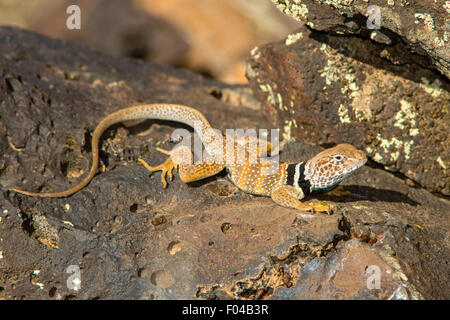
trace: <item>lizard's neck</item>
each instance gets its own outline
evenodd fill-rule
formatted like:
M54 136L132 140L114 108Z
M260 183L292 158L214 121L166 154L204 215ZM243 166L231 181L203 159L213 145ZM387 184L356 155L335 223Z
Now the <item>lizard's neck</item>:
M302 182L299 182L299 184L303 184L303 186L307 186L309 189L308 188L309 193L316 192L316 193L320 193L327 192L335 188L339 183L338 181L335 185L331 185L325 188L324 187L320 187L320 178L315 171L316 171L316 168L311 164L311 160L305 161L303 173L304 174L304 178ZM304 188L302 188L303 192L305 192Z
M301 188L305 196L311 193L312 190L310 182L306 175L308 171L307 162L301 162L299 163L294 163L286 165L285 184L288 185L293 186L297 188Z
M305 166L304 175L305 173L305 180L308 181L310 188L310 192L319 193L324 193L330 191L338 186L339 184L344 178L340 179L336 179L335 181L324 183L327 178L326 172L318 169L311 160L306 161Z

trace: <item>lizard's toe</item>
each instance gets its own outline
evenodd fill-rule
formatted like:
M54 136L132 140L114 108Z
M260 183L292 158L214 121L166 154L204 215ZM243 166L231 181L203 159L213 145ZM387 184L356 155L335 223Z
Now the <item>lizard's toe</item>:
M149 171L153 173L153 172L158 171L162 171L161 174L161 181L165 189L167 186L166 175L168 174L170 180L173 180L173 169L175 169L179 166L173 163L172 159L169 157L165 162L158 166L154 167L151 166L141 158L138 158L138 161Z

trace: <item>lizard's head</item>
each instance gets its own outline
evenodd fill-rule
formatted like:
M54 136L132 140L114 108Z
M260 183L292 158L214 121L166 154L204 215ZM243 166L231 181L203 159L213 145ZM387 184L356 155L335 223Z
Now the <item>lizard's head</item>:
M329 190L335 187L348 176L366 163L367 158L364 152L349 144L339 144L337 146L324 150L306 162L305 167L305 180L309 180L311 187L311 191L324 191Z

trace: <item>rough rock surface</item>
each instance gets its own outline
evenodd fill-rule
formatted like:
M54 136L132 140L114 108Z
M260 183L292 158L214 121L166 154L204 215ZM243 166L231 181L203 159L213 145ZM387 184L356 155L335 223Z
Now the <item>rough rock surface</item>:
M49 36L81 44L106 54L116 56L126 56L183 68L210 76L216 79L232 83L247 83L245 76L245 57L254 45L281 39L284 35L298 27L299 22L279 11L270 0L223 0L219 1L201 0L78 0L76 3L81 9L81 30L69 30L66 25L67 14L66 10L69 5L73 4L73 0L41 0L36 2L32 1L0 1L0 21L4 24L16 23L21 27Z
M387 47L359 37L342 37L312 31L304 26L281 42L263 45L255 48L248 59L247 77L255 95L263 104L264 109L275 124L282 127L286 140L292 137L319 144L347 142L363 149L371 159L392 171L400 171L403 175L432 191L450 195L450 142L448 138L450 118L450 83L442 76L414 62L414 58L399 47ZM394 59L403 56L410 61L405 64L393 64L384 58L388 56Z
M345 182L340 190L309 198L331 203L334 214L301 214L294 210L277 206L268 198L251 196L238 191L223 174L205 181L186 186L175 177L167 189L163 188L158 174L151 175L134 160L141 156L152 164L162 162L166 156L154 151L154 147L172 148L168 138L176 125L149 121L130 127L116 125L106 132L101 143L101 160L105 167L86 188L70 197L62 199L43 199L24 196L8 191L9 186L21 186L29 190L60 190L77 181L88 170L90 159L90 135L100 118L120 108L143 102L176 102L197 107L217 128L271 128L245 87L231 87L191 73L129 59L108 57L88 49L17 29L2 27L0 31L0 186L0 297L8 299L104 299L113 298L146 299L194 298L205 299L296 299L301 298L398 299L419 298L448 299L450 295L448 281L449 202L422 189L409 187L403 180L383 170L366 166ZM304 160L322 149L295 141L287 145L281 156L284 161Z
M380 43L390 45L397 42L405 43L408 49L420 56L419 61L426 66L433 66L450 79L450 52L449 48L450 32L449 16L450 12L450 2L443 0L422 0L418 1L392 0L272 0L280 10L298 20L305 21L309 27L315 30L348 35L357 35L368 37Z

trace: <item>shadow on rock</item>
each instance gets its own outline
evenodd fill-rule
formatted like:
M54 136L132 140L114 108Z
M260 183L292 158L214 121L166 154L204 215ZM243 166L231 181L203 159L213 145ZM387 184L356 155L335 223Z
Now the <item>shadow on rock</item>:
M395 202L399 202L408 204L414 206L421 205L412 199L407 195L403 193L397 191L386 189L379 189L372 187L368 186L352 185L347 185L335 190L325 194L318 194L317 197L320 200L338 202L354 202L362 200L374 201Z

